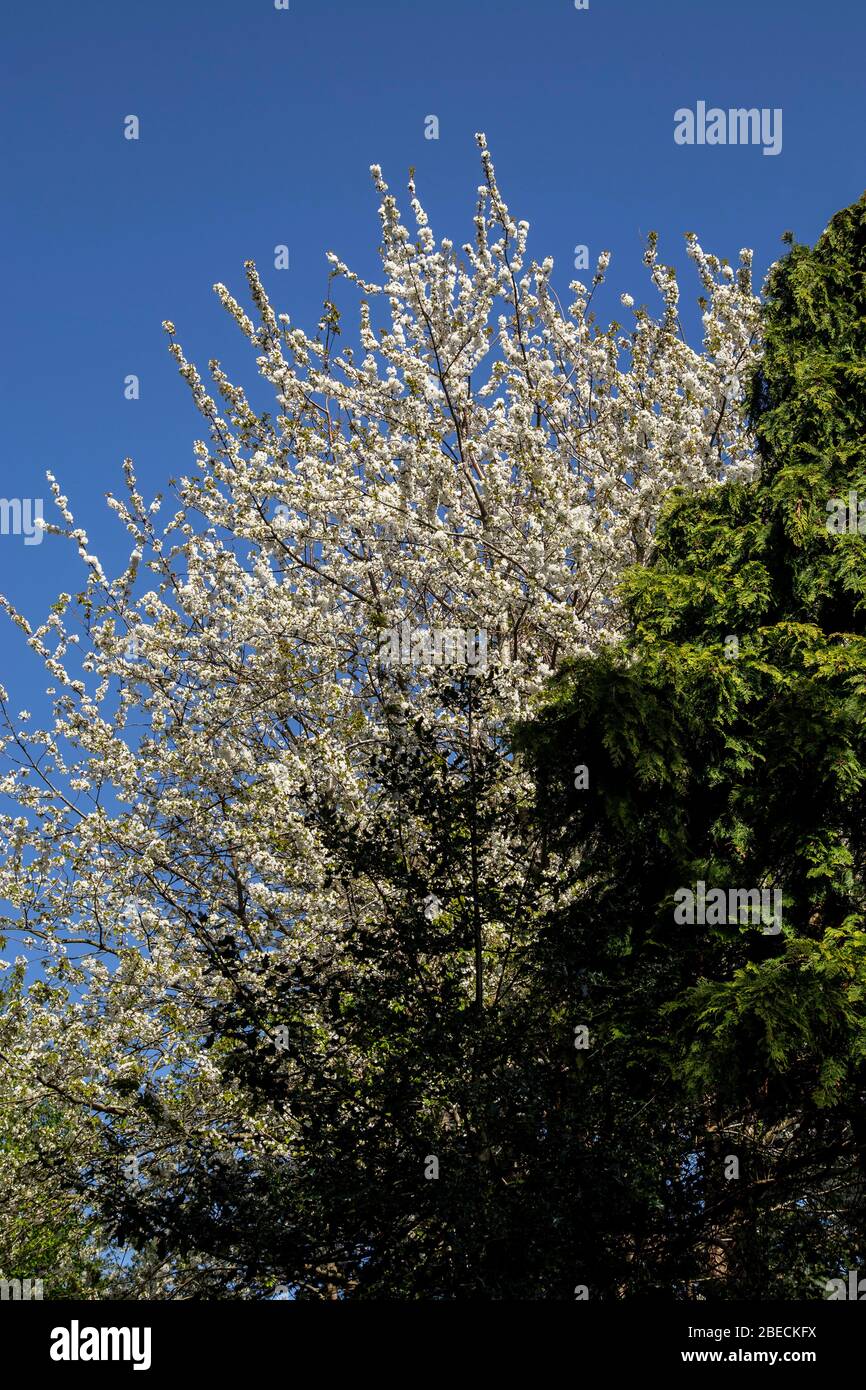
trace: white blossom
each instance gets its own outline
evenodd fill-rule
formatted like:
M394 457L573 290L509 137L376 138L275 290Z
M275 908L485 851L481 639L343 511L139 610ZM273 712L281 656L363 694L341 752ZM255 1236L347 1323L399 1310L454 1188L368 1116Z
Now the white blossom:
M309 790L327 788L362 833L371 807L370 749L394 738L395 719L407 710L447 748L466 749L469 733L462 713L437 706L434 670L384 676L377 657L380 635L403 625L487 631L496 696L471 740L501 749L505 732L564 658L619 639L623 620L614 592L625 567L650 557L658 511L671 487L710 488L754 472L754 443L729 384L746 380L758 354L757 311L746 250L734 278L690 236L687 244L706 302L700 348L684 341L678 318L679 287L651 241L644 259L661 303L657 318L638 308L631 333L594 326L591 300L611 257L601 254L592 289L575 280L566 309L553 288L553 259L529 260L528 223L514 221L502 198L484 137L479 137L483 172L471 244L436 241L410 180L411 232L376 165L371 170L380 201L382 286L361 280L335 253L330 262L342 310L329 305L313 338L274 311L253 263L247 263L250 312L220 284L215 293L254 347L258 372L277 403L262 417L214 361L209 391L166 320L169 349L208 428L195 446L196 470L176 483L176 510L160 531L127 459L124 495L109 506L132 542L127 566L110 580L53 476L49 480L60 523L86 567L79 598L62 595L48 621L36 627L3 597L0 604L41 659L52 683L54 722L35 731L26 709L14 720L0 691L5 808L0 809L0 895L13 906L0 921L3 936L36 940L43 967L39 981L2 1020L0 1100L66 1097L83 1155L97 1133L102 1106L116 1106L119 1069L173 1105L179 1140L225 1126L248 1153L272 1152L293 1142L283 1114L241 1114L202 1045L217 983L205 972L213 931L231 934L241 950L240 980L252 993L261 987L254 963L266 951L295 959L339 945L350 908L329 875L332 856L307 811ZM492 809L524 791L523 772L504 751ZM525 867L492 841L490 871L517 894ZM375 920L380 900L359 884L351 910ZM131 1107L123 1123L147 1150L146 1114ZM360 327L354 352L347 322L356 292ZM498 949L498 927L488 924L490 950Z

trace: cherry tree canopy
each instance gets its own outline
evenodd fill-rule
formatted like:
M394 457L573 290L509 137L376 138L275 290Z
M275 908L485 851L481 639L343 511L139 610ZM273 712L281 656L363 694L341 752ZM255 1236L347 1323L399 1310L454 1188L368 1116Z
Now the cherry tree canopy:
M519 897L528 849L510 831L509 809L520 802L525 780L506 735L562 660L617 640L622 626L616 587L626 567L650 557L658 508L673 488L701 489L752 476L754 450L739 391L758 357L758 308L746 250L735 269L686 239L702 288L703 344L689 347L679 324L677 279L650 240L644 259L660 306L656 313L621 296L629 325L597 326L590 306L610 262L603 253L589 285L574 280L567 309L553 289L553 259L527 260L528 223L515 221L500 193L484 138L479 136L483 174L470 244L436 241L410 180L411 231L375 165L382 231L382 285L367 284L332 254L332 274L360 295L357 347L343 343L345 314L330 299L313 338L273 309L254 264L246 266L254 317L220 284L215 291L255 350L258 371L276 397L273 411L259 414L214 361L209 389L166 323L171 351L207 426L191 472L173 484L178 507L163 528L126 461L126 493L109 504L132 538L128 566L110 579L52 477L59 519L46 529L76 543L87 575L80 595L63 594L41 624L1 602L49 673L54 722L43 730L3 701L0 895L9 905L0 925L40 969L5 1018L0 1046L3 1107L31 1117L48 1101L68 1118L54 1130L64 1171L83 1191L110 1134L120 1182L159 1184L159 1161L176 1163L208 1142L236 1155L286 1155L296 1138L285 1109L249 1108L226 1081L208 1039L215 1001L256 997L263 961L308 962L339 958L348 921L375 923L389 908L376 881L348 880L310 804L325 795L359 839L380 823L384 791L375 756L395 743L433 739L490 830L471 839L472 942L462 986L479 1009L495 1007L514 963L505 923L479 912L479 884ZM466 699L446 700L437 664L382 661L382 637L401 628L485 633L489 671L458 675ZM456 891L430 877L423 820L393 800L390 825L423 888L418 910L448 914ZM21 1137L18 1199L0 1210L0 1227L38 1200L39 1171ZM147 1289L159 1297L162 1263L147 1263ZM484 757L483 792L473 781Z

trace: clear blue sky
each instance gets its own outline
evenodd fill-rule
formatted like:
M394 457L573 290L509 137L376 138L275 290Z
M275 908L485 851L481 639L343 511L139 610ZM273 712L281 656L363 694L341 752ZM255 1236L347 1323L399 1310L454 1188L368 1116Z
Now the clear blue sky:
M253 355L211 293L217 279L242 292L244 258L256 259L278 309L312 330L326 285L326 249L373 275L379 225L368 166L379 161L392 187L401 191L410 164L437 233L467 239L480 175L473 133L487 131L505 198L532 226L530 251L554 256L561 288L573 277L574 244L612 250L610 313L623 289L648 298L641 257L645 232L659 230L662 258L683 265L682 232L694 229L707 249L735 260L741 245L754 246L761 280L787 227L808 241L866 187L866 7L861 0L592 0L586 12L563 0L291 0L287 13L268 0L151 0L138 4L44 0L6 8L2 40L3 278L3 468L0 497L46 497L45 468L55 471L108 568L120 558L119 529L101 501L107 488L121 491L120 460L131 454L148 494L191 465L191 441L204 430L165 347L160 321L171 317L188 354L203 368L212 354L246 384L254 380ZM674 110L702 100L709 105L783 108L783 150L771 158L755 147L679 147L673 142ZM59 590L82 587L73 549L49 537L38 547L0 536L0 587L36 621ZM15 707L40 708L41 669L5 620L0 623L0 675ZM141 378L141 400L125 401L122 380L130 372ZM273 270L273 247L288 244L292 268ZM140 118L139 142L123 139L124 117ZM440 140L424 140L424 117L439 117ZM684 301L694 300L698 281L683 273Z

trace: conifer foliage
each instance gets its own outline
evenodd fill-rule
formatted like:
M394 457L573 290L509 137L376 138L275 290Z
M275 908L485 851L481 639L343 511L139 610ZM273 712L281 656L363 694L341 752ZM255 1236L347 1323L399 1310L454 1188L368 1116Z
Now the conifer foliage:
M866 540L855 523L842 529L833 518L855 516L857 496L866 493L866 197L834 217L814 248L794 244L768 278L764 354L750 400L762 461L760 477L697 496L675 495L661 518L653 561L628 572L621 592L630 620L627 640L596 658L570 663L523 745L538 778L548 846L568 858L566 900L546 926L548 956L571 995L578 978L590 983L583 1015L593 1040L585 1067L614 1056L634 1095L649 1098L639 1123L654 1142L661 1124L679 1167L651 1230L650 1250L679 1248L675 1263L691 1297L821 1297L829 1279L862 1263L866 1145L866 826L863 791L866 774ZM663 1231L676 1194L686 1196L687 1218ZM759 915L760 892L780 910Z

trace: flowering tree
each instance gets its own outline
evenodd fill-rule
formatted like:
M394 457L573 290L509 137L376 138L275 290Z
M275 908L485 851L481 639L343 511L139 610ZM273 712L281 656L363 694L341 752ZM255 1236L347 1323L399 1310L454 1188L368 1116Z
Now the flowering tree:
M520 820L526 781L506 734L562 660L618 639L622 622L615 589L625 568L650 556L658 507L672 488L702 489L753 473L753 446L739 392L757 357L758 309L745 250L736 271L687 239L703 288L703 347L689 347L678 324L678 282L650 242L644 259L662 303L658 317L623 295L633 326L598 327L590 306L609 256L563 311L552 285L553 261L527 262L527 223L514 221L501 196L483 136L479 138L483 171L471 245L437 244L410 180L413 235L380 174L383 286L365 283L332 254L332 273L360 290L359 350L341 346L341 315L330 299L314 339L274 311L252 262L246 266L256 322L221 284L215 290L257 352L258 371L276 394L276 413L258 414L213 361L211 395L166 323L171 351L209 430L195 445L196 471L173 483L179 507L161 531L127 460L125 497L108 500L133 541L128 566L109 579L52 477L60 520L46 529L74 540L88 573L82 594L62 596L40 627L2 600L50 674L54 727L35 731L26 712L14 719L2 691L4 794L15 806L0 819L5 932L41 958L42 970L3 1045L3 1098L33 1105L42 1095L89 1122L68 1161L70 1186L99 1201L117 1238L135 1238L134 1288L173 1297L194 1278L230 1297L250 1271L221 1245L186 1266L153 1213L169 1192L181 1225L185 1193L204 1203L224 1164L246 1164L240 1212L268 1163L303 1176L305 1058L328 1055L342 1004L318 985L350 960L342 991L374 969L356 947L357 932L419 921L452 929L448 952L421 950L433 994L447 975L453 1007L486 1026L520 985L520 945L557 878ZM345 1277L335 1270L320 1229L297 1243L293 1279L315 1290L352 1287L365 1256L353 1247ZM255 1066L281 1068L279 1088L257 1088L236 1061L238 1036L267 1040ZM373 1046L368 1033L340 1043L360 1100ZM273 970L310 998L299 1046L284 989L274 1014ZM440 1095L435 1114L449 1133L479 1126ZM396 852L385 868L355 851L377 835ZM460 810L447 836L423 785Z

